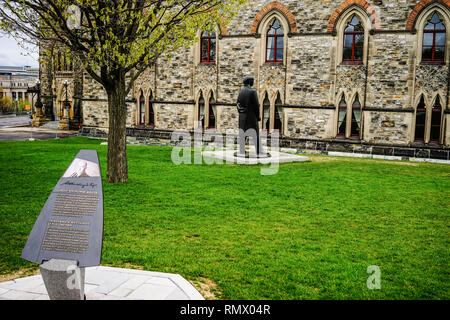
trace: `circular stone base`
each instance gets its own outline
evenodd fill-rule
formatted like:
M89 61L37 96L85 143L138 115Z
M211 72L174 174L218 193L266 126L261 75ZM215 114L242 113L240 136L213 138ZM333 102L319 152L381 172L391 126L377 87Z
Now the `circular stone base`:
M238 152L235 152L234 155L235 157L240 158L244 158L248 159L253 158L263 159L264 158L269 158L271 157L270 153L262 154L258 155L254 154L250 154L249 152L246 152L245 155Z

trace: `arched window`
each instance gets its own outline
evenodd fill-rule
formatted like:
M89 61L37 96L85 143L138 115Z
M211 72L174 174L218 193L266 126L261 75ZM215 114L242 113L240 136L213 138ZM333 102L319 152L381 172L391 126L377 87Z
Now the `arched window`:
M144 125L145 123L145 99L143 94L142 91L140 96L139 103L139 123L140 125Z
M212 94L209 100L209 113L208 117L209 119L208 128L211 129L215 129L216 127L216 103L213 94Z
M439 96L438 97L437 95L435 104L432 109L431 124L430 142L440 143L441 133L442 111L442 109Z
M363 25L359 19L357 15L353 15L353 16L347 25L344 31L344 39L343 58L343 62L363 63L364 39L364 29Z
M416 115L415 136L415 141L418 142L424 142L425 140L425 133L426 113L426 107L424 99L424 97L422 94L419 105L417 106Z
M426 25L425 25L423 33L422 60L423 62L436 63L444 63L446 36L446 30L445 26L439 16L437 12L434 12Z
M150 126L154 126L155 122L155 115L153 107L153 99L152 92L150 92L149 99L149 124Z
M209 32L207 31L202 33L201 38L201 63L215 63L216 57L216 36L215 32Z
M342 97L338 107L338 124L337 137L344 137L346 136L346 132L347 112L347 105L344 94Z
M278 129L280 132L281 134L282 130L282 124L283 120L282 113L282 101L280 95L280 93L278 93L277 96L277 98L275 102L275 110L274 125L274 129Z
M361 126L361 104L359 100L359 96L357 94L354 102L352 106L352 110L351 131L351 137L354 138L360 138Z
M266 62L272 63L276 63L283 62L284 48L284 32L279 20L275 18L267 33L266 42L267 40L266 46L267 50L266 57Z
M266 93L263 102L263 107L261 120L262 122L262 129L264 129L269 130L270 126L270 101L268 95L268 93Z
M197 118L200 123L199 126L199 128L204 128L205 124L205 102L202 92L198 101L198 118Z

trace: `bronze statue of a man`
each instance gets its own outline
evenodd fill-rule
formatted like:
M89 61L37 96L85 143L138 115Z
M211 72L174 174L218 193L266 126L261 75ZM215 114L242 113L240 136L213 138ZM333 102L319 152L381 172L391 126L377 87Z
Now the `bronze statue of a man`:
M259 121L261 121L260 114L260 105L258 99L256 90L252 88L254 81L253 76L246 76L243 81L244 85L239 94L237 104L239 115L239 156L245 156L245 138L248 136L253 138L257 155L261 155L261 146L259 132Z

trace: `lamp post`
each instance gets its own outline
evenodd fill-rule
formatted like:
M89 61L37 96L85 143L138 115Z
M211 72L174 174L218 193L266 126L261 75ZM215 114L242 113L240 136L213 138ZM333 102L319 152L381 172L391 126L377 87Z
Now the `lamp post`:
M69 84L67 80L64 81L65 91L65 107L67 110L67 119L69 125L70 115L70 105L68 99L68 86Z
M36 81L36 85L35 87L37 91L37 100L35 105L35 109L34 112L37 112L38 108L40 109L38 110L42 112L42 109L43 105L41 101L41 94L40 89L41 91L40 84L40 80L38 80ZM32 112L33 114L33 109Z

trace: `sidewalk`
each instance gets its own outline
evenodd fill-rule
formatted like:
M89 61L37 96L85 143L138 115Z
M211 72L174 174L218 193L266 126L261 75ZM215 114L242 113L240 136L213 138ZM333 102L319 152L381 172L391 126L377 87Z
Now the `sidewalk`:
M86 300L205 300L200 294L188 281L178 274L163 273L147 271L99 266L95 267L86 268L85 285L85 292ZM37 275L0 283L0 300L49 300L45 286L41 275Z

